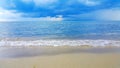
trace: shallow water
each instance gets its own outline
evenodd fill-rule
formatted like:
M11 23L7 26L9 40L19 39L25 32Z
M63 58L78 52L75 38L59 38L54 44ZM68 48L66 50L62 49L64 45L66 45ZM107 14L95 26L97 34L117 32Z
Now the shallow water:
M0 38L9 37L35 37L39 38L37 37L44 39L100 39L119 40L120 38L120 23L118 22L107 22L103 21L99 22L95 21L69 21L53 22L44 22L36 21L36 22L31 21L27 21L19 22L21 21L17 22L18 21L14 22L1 22L0 25Z
M29 21L25 21L19 22L16 21L12 22L1 22L0 25L0 46L6 46L4 45L11 46L28 46L32 45L36 46L40 45L45 46L45 45L52 46L61 46L65 45L76 46L84 45L97 46L120 46L119 43L120 45L120 23L118 22L107 22L103 21L99 22L93 21L71 21L51 22L45 22L35 21L37 22ZM15 38L14 40L12 39ZM22 38L24 39L21 39Z

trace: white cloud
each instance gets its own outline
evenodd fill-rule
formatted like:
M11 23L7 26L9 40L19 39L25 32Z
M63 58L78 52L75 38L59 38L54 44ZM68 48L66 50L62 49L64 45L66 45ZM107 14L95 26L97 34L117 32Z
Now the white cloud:
M58 0L43 0L45 1L41 0L34 0L35 4L38 6L42 5L46 5L51 4L57 1Z
M8 10L1 8L0 9L0 21L3 20L9 19L13 19L14 17L14 19L19 18L22 16L22 13L18 13L14 10Z
M94 0L78 0L78 2L80 2L82 4L89 6L95 6L100 4L102 2L100 1L96 0L98 1Z
M0 9L0 21L62 21L63 19L62 15L58 15L54 17L47 16L47 17L31 18L33 17L23 17L24 13L19 13L14 10L8 10L1 8Z
M25 21L62 21L63 19L63 17L59 16L55 17L48 16L44 17L35 18L27 17L28 18L23 17L18 19L15 19L15 21L22 21L20 20ZM12 21L14 21L13 19Z
M101 20L113 20L118 21L119 20L120 22L120 9L108 9L104 10L96 11L95 14L96 15L95 18Z
M45 6L50 7L48 6L53 5L59 1L60 3L60 0L22 0L23 2L28 4L32 2L35 3L36 6L41 7L47 7ZM95 6L101 4L102 1L98 0L68 0L68 3L72 3L70 4L77 2L84 5L89 6ZM61 0L61 2L62 2L62 1Z
M44 17L34 18L29 17L27 18L23 17L14 19L0 19L0 21L62 21L64 19L61 17L54 17L46 16L48 17Z
M15 8L16 6L14 0L1 0L0 3L0 7L7 8Z
M91 12L78 15L77 15L72 16L75 17L75 16L80 18L81 19L86 19L99 20L113 21L120 21L120 9L112 8L114 9L104 9Z
M35 3L36 6L43 6L41 7L45 6L43 7L48 6L53 4L58 1L56 0L21 0L25 3L31 3L31 2Z
M22 0L23 2L28 3L34 1L32 0Z

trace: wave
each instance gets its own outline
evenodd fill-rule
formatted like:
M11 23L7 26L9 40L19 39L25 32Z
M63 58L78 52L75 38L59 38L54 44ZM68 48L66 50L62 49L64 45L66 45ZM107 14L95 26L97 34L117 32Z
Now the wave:
M95 47L102 46L100 47L113 46L118 46L119 48L120 44L120 41L112 40L0 40L0 46L82 46L86 45Z

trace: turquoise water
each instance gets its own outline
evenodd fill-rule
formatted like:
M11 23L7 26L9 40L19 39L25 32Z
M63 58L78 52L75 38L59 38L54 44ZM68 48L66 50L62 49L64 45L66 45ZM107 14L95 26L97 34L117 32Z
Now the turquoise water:
M20 22L15 21L17 22L0 22L0 38L7 37L33 37L50 39L118 39L116 40L120 39L120 22L103 22L87 21L69 21L53 22L45 22L35 21L37 22L29 21Z

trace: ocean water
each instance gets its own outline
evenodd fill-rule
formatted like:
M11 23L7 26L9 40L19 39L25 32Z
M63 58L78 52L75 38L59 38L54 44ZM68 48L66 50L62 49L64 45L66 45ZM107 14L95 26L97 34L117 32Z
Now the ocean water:
M60 22L54 21L47 22L33 21L15 21L13 22L0 22L0 39L1 37L0 45L33 45L66 45L97 45L101 46L106 45L115 45L119 46L120 42L120 22L116 22L112 21L110 22L102 21L96 22L98 21L58 21ZM6 39L6 38L10 38L8 39L15 38L37 38L34 40L18 40L14 41Z

